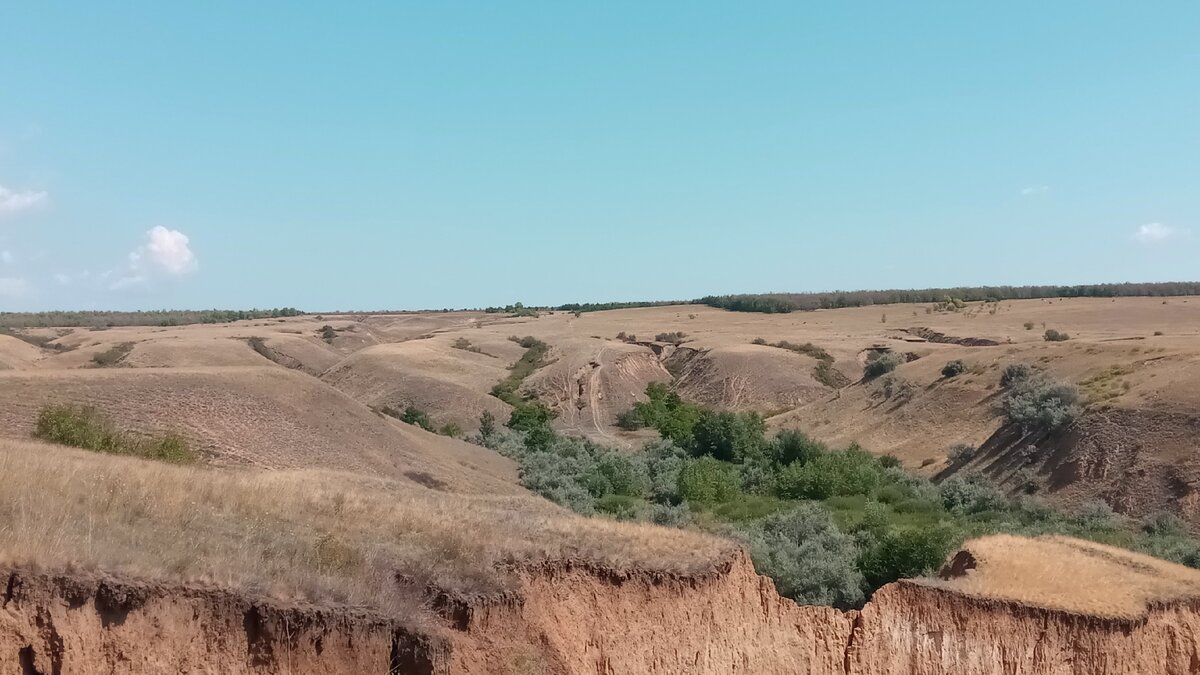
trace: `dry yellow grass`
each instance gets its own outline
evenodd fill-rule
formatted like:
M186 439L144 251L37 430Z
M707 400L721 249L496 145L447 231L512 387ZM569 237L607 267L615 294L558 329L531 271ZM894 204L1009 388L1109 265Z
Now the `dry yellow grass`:
M964 575L947 580L931 580L919 582L971 595L1096 616L1129 618L1144 615L1150 606L1160 603L1200 597L1200 571L1123 549L1061 536L1029 538L1009 535L992 535L967 542L963 548L976 560L976 568Z
M409 471L427 472L446 484L448 490L505 494L521 493L513 463L489 450L426 432L373 412L357 401L310 376L270 364L261 358L265 366L216 368L100 368L57 370L0 371L0 437L29 438L38 412L50 402L94 406L114 425L129 432L151 434L180 433L211 463L279 469L312 468L351 471L400 479Z
M285 598L395 610L404 596L394 574L409 576L420 589L426 581L463 593L504 590L510 581L504 569L507 563L578 558L623 569L700 571L730 552L730 543L698 533L579 517L531 495L499 496L448 494L409 483L346 473L312 470L269 471L184 467L98 454L35 442L0 440L0 554L0 562L63 569L74 566L158 580L206 583Z

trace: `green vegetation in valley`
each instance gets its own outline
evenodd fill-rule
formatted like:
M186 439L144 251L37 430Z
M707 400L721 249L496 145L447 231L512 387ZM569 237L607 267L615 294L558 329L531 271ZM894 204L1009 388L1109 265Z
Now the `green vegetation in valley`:
M491 394L511 405L517 406L525 402L518 392L523 380L545 364L545 357L549 354L550 346L546 343L531 336L522 337L512 336L510 340L525 348L525 352L516 363L511 366L509 375L493 387Z
M563 437L551 430L549 410L528 401L503 429L490 420L472 440L517 460L524 486L579 513L679 527L696 527L741 540L749 549L759 571L772 577L780 592L802 603L857 607L876 589L896 579L931 574L967 538L998 532L1032 535L1059 533L1138 550L1196 567L1200 565L1200 547L1177 518L1160 514L1140 524L1116 515L1103 503L1090 503L1072 511L1058 510L1029 494L1011 499L990 479L977 474L958 475L937 484L903 471L895 457L876 457L855 446L835 450L797 431L783 431L769 438L760 416L711 410L685 401L663 384L648 385L647 399L620 416L624 428L655 428L661 437L631 455L583 439ZM1014 386L1040 378L1016 378Z

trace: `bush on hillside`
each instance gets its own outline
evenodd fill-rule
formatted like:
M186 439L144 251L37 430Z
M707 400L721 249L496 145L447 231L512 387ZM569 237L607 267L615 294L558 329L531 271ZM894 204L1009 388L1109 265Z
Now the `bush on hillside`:
M675 331L673 332L668 332L660 333L655 336L655 340L661 342L665 342L678 345L683 342L687 334L681 331Z
M1010 387L1019 382L1027 379L1032 376L1035 372L1032 366L1022 363L1015 363L1007 366L1003 369L1001 376L1000 383L1002 387L1006 388Z
M42 409L36 420L34 436L50 442L104 453L126 455L174 463L193 463L197 458L184 438L176 434L169 434L158 437L142 437L126 434L114 428L91 407L63 405L51 405Z
M906 360L903 354L895 352L883 352L875 351L868 356L864 367L864 378L869 379L875 378L895 370L898 366L903 364Z
M1044 334L1043 337L1045 341L1065 341L1069 339L1069 335L1067 333L1058 331L1053 329L1047 329Z
M1004 411L1010 422L1019 424L1026 430L1035 430L1052 431L1070 424L1081 412L1080 398L1077 388L1072 384L1056 382L1043 377L1035 377L1021 380L1013 386L1003 400Z
M958 359L947 362L940 372L944 378L952 378L957 376L966 371L966 364L961 359Z
M885 399L892 400L902 403L906 402L911 399L916 392L916 387L911 381L893 374L887 374L880 382L880 390Z

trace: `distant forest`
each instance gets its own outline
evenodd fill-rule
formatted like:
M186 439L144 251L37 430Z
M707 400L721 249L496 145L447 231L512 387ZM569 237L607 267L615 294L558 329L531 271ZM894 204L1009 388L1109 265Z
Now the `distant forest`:
M1123 297L1144 296L1159 297L1200 295L1200 282L1164 282L1160 283L1120 283L1062 286L991 286L915 289L840 291L813 293L778 293L708 296L698 299L694 303L735 311L770 313L785 313L797 310L829 309L898 303L941 303L953 298L964 302L1048 298L1100 297Z
M211 324L250 319L277 318L299 316L305 314L300 309L286 308L239 310L161 310L128 312L112 311L52 311L31 313L17 312L0 312L0 328L86 327L99 328L122 326L171 326L193 324Z

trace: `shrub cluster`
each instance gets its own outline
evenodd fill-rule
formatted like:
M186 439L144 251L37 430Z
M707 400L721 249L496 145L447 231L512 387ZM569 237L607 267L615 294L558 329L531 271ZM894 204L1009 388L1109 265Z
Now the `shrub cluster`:
M952 378L957 376L966 371L966 364L960 358L949 362L942 368L941 373L944 378Z
M111 454L127 455L175 463L192 463L198 458L181 435L172 434L156 437L145 437L128 434L118 430L101 417L94 408L83 406L51 405L42 409L36 420L34 436L50 442Z
M1058 331L1053 329L1047 329L1044 334L1043 337L1045 341L1051 341L1055 342L1060 341L1065 341L1069 339L1069 335L1067 333Z
M1043 376L1026 376L1011 383L1002 403L1006 415L1009 421L1020 425L1028 431L1052 431L1070 424L1081 413L1080 397L1077 389L1074 385L1055 381Z
M538 368L545 365L545 358L549 352L550 348L548 344L530 336L521 337L511 336L510 340L525 348L525 352L518 361L511 366L509 375L493 387L491 394L511 405L518 406L525 402L518 392L522 382Z
M744 541L758 570L772 577L779 592L800 602L857 607L877 588L896 579L933 573L965 538L997 531L1034 535L1057 532L1141 550L1189 564L1200 565L1200 545L1168 517L1157 518L1134 530L1110 511L1093 504L1072 512L1058 512L1029 496L1010 500L993 479L967 473L936 484L903 471L895 457L876 457L855 446L842 450L832 449L798 431L782 431L768 438L761 419L754 415L714 411L685 401L661 383L647 386L647 399L621 416L628 425L656 428L662 437L632 455L581 439L561 437L550 428L551 413L537 402L528 402L514 412L507 429L496 429L493 419L481 419L481 433L474 440L517 460L523 485L577 512L679 527L702 527Z
M124 342L114 346L107 350L97 353L92 356L92 363L98 367L109 367L117 365L131 352L134 346L134 342Z
M655 341L664 342L677 345L682 343L686 337L687 334L681 331L676 331L672 332L668 332L658 333L655 337Z
M888 351L884 352L878 351L873 351L868 356L864 368L864 379L871 379L891 372L904 363L906 359L904 355L897 352Z

